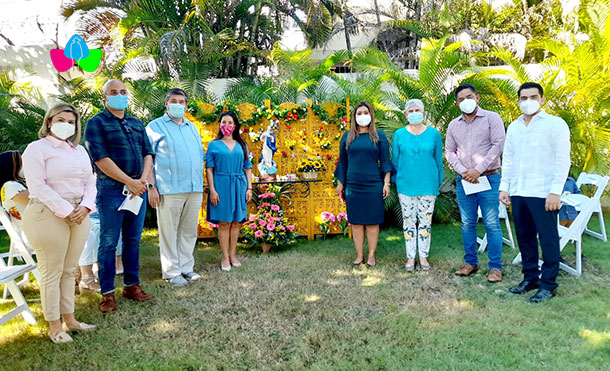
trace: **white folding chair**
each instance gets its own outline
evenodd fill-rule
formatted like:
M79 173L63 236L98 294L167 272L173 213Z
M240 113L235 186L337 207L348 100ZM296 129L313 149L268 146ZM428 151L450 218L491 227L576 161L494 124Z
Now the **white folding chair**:
M515 245L509 217L508 212L504 204L500 203L499 208L499 218L504 219L508 235L508 239L502 236L503 243L509 246L513 249L516 249ZM479 244L479 248L478 252L483 253L487 246L488 241L487 240L487 234L486 232L483 238L477 237L477 243ZM479 218L482 218L482 212L479 206L478 213Z
M595 207L593 212L597 214L600 226L601 233L596 232L586 228L584 233L607 242L607 237L601 204L601 197L610 179L609 176L602 177L601 175L587 173L583 172L579 176L576 182L579 189L583 185L592 185L596 186L596 190L592 198L595 200Z
M36 265L28 265L6 266L3 259L0 259L0 285L4 285L10 291L11 295L17 306L17 307L4 314L0 314L0 326L6 323L6 322L20 314L23 316L24 320L31 324L35 324L36 321L28 305L15 280L18 277L36 269Z
M15 258L21 259L28 265L34 266L34 268L31 272L39 283L41 279L41 274L39 269L37 268L36 263L29 251L27 247L27 242L22 238L20 234L11 223L10 215L6 211L4 208L0 207L0 221L4 227L10 238L10 248L7 256L2 256L8 258L8 267L13 266ZM23 279L18 282L18 286L21 286L29 281L29 270L24 275ZM6 299L9 292L8 287L4 288L3 298Z
M571 194L566 196L562 196L562 202L566 203L575 207L579 214L569 227L564 227L560 225L558 219L558 230L560 238L560 252L571 242L574 242L576 258L575 267L573 268L564 263L560 263L560 268L569 273L576 276L580 276L582 272L582 236L585 231L587 224L595 209L596 203L594 199L581 194ZM519 253L513 261L513 265L522 262L521 253ZM543 264L543 260L539 260L539 266Z

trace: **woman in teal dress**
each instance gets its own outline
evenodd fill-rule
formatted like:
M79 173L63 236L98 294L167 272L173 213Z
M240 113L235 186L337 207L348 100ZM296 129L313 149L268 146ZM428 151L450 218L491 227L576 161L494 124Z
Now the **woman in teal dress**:
M355 107L351 122L351 129L343 135L340 144L340 157L334 174L338 178L337 192L344 197L346 204L348 217L352 230L352 234L357 255L352 265L361 265L364 261L363 252L365 229L369 248L367 266L371 267L375 266L375 255L379 234L379 226L384 220L384 199L390 195L390 179L392 168L389 153L389 141L383 132L376 129L373 110L369 103L361 102Z
M230 271L231 267L238 267L242 265L236 257L237 240L240 232L240 224L247 219L247 203L252 197L252 164L249 158L248 148L240 135L240 124L235 113L231 112L223 112L219 119L220 125L217 137L208 146L206 157L206 169L209 192L207 204L207 221L218 225L218 233L222 254L221 270Z

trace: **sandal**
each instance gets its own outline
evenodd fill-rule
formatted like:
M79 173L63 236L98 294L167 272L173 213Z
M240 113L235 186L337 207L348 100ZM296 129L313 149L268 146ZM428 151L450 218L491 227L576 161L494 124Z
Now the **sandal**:
M80 281L78 285L79 291L81 295L88 292L100 292L100 286L95 281L95 277L93 276L83 276L80 280Z
M405 270L409 273L414 273L415 271L415 264L411 266L405 265Z
M65 332L63 331L59 331L53 337L53 335L49 333L49 337L51 342L55 344L66 343L72 342L73 341L72 337Z

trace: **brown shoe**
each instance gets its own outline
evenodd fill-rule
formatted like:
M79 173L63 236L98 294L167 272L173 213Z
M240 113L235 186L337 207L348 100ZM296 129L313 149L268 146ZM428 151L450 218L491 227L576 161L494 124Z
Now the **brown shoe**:
M501 282L502 280L502 271L497 269L491 269L489 272L487 280L489 281L487 282Z
M455 275L462 276L469 276L477 272L478 270L478 266L474 266L467 264L465 264L461 269L455 272Z
M104 313L112 311L116 311L118 309L116 303L116 301L114 293L109 293L111 294L102 295L102 300L99 305L100 310Z
M147 301L152 299L155 297L152 295L146 294L143 290L140 285L132 285L134 286L124 287L123 292L123 297L129 299L140 302Z

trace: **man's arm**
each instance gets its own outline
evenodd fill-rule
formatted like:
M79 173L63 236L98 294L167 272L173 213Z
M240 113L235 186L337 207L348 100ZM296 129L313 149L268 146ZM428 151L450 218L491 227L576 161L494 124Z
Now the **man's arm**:
M457 151L458 147L453 135L454 125L450 124L447 131L445 145L445 157L451 168L459 174L465 173L468 169L462 164L457 155Z

